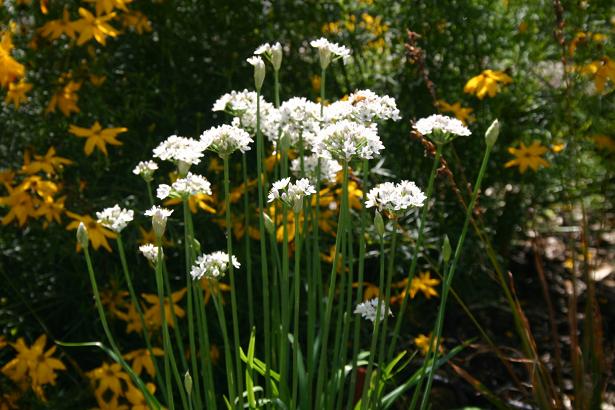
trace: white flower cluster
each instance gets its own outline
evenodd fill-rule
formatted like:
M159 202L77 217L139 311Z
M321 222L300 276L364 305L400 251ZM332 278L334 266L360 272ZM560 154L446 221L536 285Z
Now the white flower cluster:
M379 300L377 297L368 301L358 304L355 308L354 313L362 316L363 318L372 322L375 322L376 319ZM379 319L380 321L384 320L385 314L387 313L387 309L384 301L380 302L381 306ZM388 309L388 314L392 315L391 309Z
M331 62L341 58L346 65L350 57L350 50L344 46L341 46L336 43L329 42L326 38L320 38L320 39L311 41L310 44L313 47L318 49L319 53L321 68L326 69Z
M380 211L387 211L393 213L404 211L412 207L422 207L426 197L420 189L416 186L414 182L404 180L397 184L390 182L386 182L378 185L371 189L367 194L367 200L365 204L367 208L375 207Z
M338 161L326 158L321 158L316 154L303 157L303 171L305 176L314 184L316 184L318 180L324 183L335 183L337 174L342 168ZM301 161L299 157L291 161L291 172L297 177L302 177L301 166ZM318 173L319 158L320 160L320 173Z
M314 150L319 155L326 158L336 159L342 161L349 161L355 159L370 159L381 151L384 147L377 133L375 125L368 127L349 120L341 120L339 122L329 125L320 131Z
M229 113L235 117L232 122L233 125L244 129L249 132L253 133L256 129L257 111L257 92L249 91L244 89L243 91L233 91L222 96L213 104L212 111L223 111ZM261 131L272 141L276 141L277 137L279 114L275 107L261 96L260 99Z
M290 145L297 148L301 137L305 148L310 150L314 142L321 127L320 120L320 105L301 97L294 97L280 104L279 113L279 123L282 134L287 136L290 140Z
M270 61L274 69L274 70L278 71L280 69L282 60L283 52L281 44L278 42L272 45L266 43L258 47L254 52L255 55L262 55Z
M207 130L200 136L200 140L204 148L216 152L222 157L227 156L239 149L242 153L250 150L249 144L253 142L253 141L249 134L243 129L225 124L208 130Z
M151 181L154 173L158 168L157 162L151 161L140 161L137 165L133 170L133 174L141 176L145 181Z
M142 253L145 258L153 264L157 264L158 254L158 248L155 244L147 243L149 244L141 245L138 250Z
M459 136L469 136L471 133L469 129L463 125L461 121L455 118L450 117L437 114L435 114L428 117L420 119L414 126L414 129L424 136L428 135L438 131L443 133L456 135Z
M394 121L401 119L399 109L397 108L395 99L386 95L380 96L368 89L356 91L348 97L348 102L353 108L352 113L357 120L363 123L369 123L375 120L386 120L391 119Z
M189 172L186 177L175 180L172 185L162 184L157 187L157 197L162 200L168 197L179 198L183 198L198 194L203 194L210 195L212 194L210 182L204 177L199 175L193 174Z
M117 204L112 207L106 208L100 212L95 212L98 219L97 222L103 226L117 233L121 232L134 218L134 211L120 208Z
M276 199L279 199L287 205L293 207L295 212L299 212L302 208L304 198L312 194L316 193L314 186L312 186L307 178L297 180L294 184L290 182L290 178L285 178L278 181L274 182L268 196L268 202L272 202Z
M190 138L182 137L176 135L172 135L162 142L153 150L154 156L162 160L167 160L172 161L177 164L180 169L180 173L185 170L186 171L192 165L198 164L203 154L203 149L202 144L198 141Z
M192 267L190 273L195 280L198 280L204 277L217 280L226 274L229 268L229 255L226 253L221 251L217 251L212 253L199 256ZM240 269L240 264L235 256L231 257L232 264L236 269Z

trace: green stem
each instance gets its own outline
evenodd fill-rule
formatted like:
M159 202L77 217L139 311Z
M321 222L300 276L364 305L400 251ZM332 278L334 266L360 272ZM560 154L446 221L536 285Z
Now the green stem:
M247 296L248 302L248 311L250 328L254 328L254 313L253 290L252 265L251 256L251 248L249 231L250 227L249 202L248 187L247 164L245 152L242 156L242 169L244 189L243 201L244 207L244 236L246 259L247 289L248 288Z
M150 336L144 318L143 312L132 283L131 277L126 259L121 233L118 232L116 239L122 267L131 300L132 303L139 316L140 322L143 330L143 334L147 350L153 363L155 370L155 374L157 383L161 388L165 400L167 400L167 392L162 380L157 360L153 352Z
M424 239L424 230L426 223L427 215L429 208L429 203L432 197L435 179L437 174L437 170L442 152L443 146L438 143L432 167L429 178L426 194L426 198L420 215L417 241L414 249L411 264L407 278L407 282L403 294L402 302L396 319L391 343L386 356L387 360L391 360L396 347L397 341L399 337L404 314L409 300L409 291L412 280L416 272L418 257L422 247Z
M149 202L150 202L150 206L154 206L155 203L151 186L151 182L150 181L146 181L147 190Z
M291 311L289 296L289 265L288 222L288 211L287 206L284 202L282 205L283 219L283 236L282 259L282 268L280 280L281 299L281 312L282 316L281 331L279 336L280 350L280 391L282 402L288 402L290 392L289 391L287 379L288 371L288 336Z
M321 328L322 330L322 345L320 352L316 393L315 399L319 402L322 398L322 394L325 381L327 362L327 349L331 318L334 300L337 272L338 256L340 252L340 248L341 238L345 229L344 223L343 212L339 212L338 225L335 244L335 251L330 276L330 280L324 317ZM344 160L343 169L343 191L347 193L348 177L348 162ZM348 198L342 195L342 210Z
M300 212L294 212L295 230L295 235L294 239L295 245L295 255L293 280L294 288L294 321L293 344L292 386L292 395L291 408L297 408L298 386L298 359L300 347L299 338L299 331L300 287L300 272L301 250L302 244L300 234Z
M231 288L231 306L234 344L235 362L237 382L237 390L239 403L239 408L243 408L243 380L241 368L239 333L239 329L237 307L237 289L235 281L234 268L232 261L233 253L232 241L231 220L230 189L229 160L228 156L223 156L224 168L224 185L226 210L225 214L226 224L227 250L229 259L228 264L229 273Z
M225 360L226 373L229 396L234 409L237 396L235 385L235 379L233 367L233 363L230 344L228 336L226 318L223 310L221 306L222 304L222 300L219 291L212 295L212 296L223 336Z
M485 173L492 147L487 144L477 179L474 188L470 202L467 208L465 219L462 231L456 247L453 260L448 270L443 279L443 288L441 300L441 306L439 310L438 315L434 347L434 357L429 372L427 384L423 397L421 405L421 409L425 409L427 405L427 399L429 395L434 371L434 364L438 357L439 345L445 314L446 304L449 291L462 251L464 241L472 215L481 184Z
M368 402L370 399L368 393L370 389L372 372L373 372L373 366L376 361L376 347L379 334L383 301L381 297L379 297L376 313L376 319L374 322L374 328L371 339L370 346L369 361L362 392L361 403L361 409L364 410L368 409ZM384 235L380 239L380 263L379 286L379 291L384 287L385 279L385 248Z

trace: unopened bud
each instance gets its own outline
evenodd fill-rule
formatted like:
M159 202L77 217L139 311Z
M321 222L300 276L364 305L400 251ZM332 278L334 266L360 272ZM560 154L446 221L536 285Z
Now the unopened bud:
M385 229L384 222L381 213L377 211L376 210L374 220L374 224L376 231L382 240L383 236L384 238Z
M185 373L184 380L184 386L188 395L189 396L190 396L192 391L193 383L192 377L191 377L189 372L188 371Z
M263 212L262 215L262 216L264 220L264 224L266 229L269 234L274 234L275 229L275 225L273 221L269 215Z
M76 236L78 244L83 248L87 248L89 244L89 237L87 229L83 222L80 222L80 223L77 230Z
M261 90L264 80L266 72L266 68L264 62L260 56L254 56L247 59L247 62L254 66L254 75L255 87L257 91Z
M443 241L442 250L442 254L443 260L446 264L447 263L449 262L452 251L449 239L447 235L446 234Z
M495 119L487 130L485 134L485 137L486 143L490 148L493 147L497 140L499 133L500 129L500 125L499 120Z
M271 62L273 67L275 71L280 71L278 70L282 67L281 66L283 55L282 47L280 43L278 42L271 47Z

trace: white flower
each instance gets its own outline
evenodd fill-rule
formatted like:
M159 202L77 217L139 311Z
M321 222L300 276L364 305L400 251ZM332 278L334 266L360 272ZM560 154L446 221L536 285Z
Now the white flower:
M350 50L343 46L338 45L337 43L333 43L324 38L319 38L321 39L311 41L310 44L312 47L317 48L319 52L320 64L322 69L326 69L331 62L341 58L342 58L345 65L350 57Z
M335 182L337 174L342 168L338 161L326 158L319 157L316 153L303 158L303 162L304 174L311 182L315 184L319 181L326 183L331 183ZM291 161L291 170L296 177L301 177L301 161L299 157ZM318 174L318 164L320 158L320 174Z
M455 118L450 117L437 114L435 114L425 118L423 118L416 122L414 129L424 136L431 134L439 134L433 136L440 138L441 134L445 134L444 139L449 139L453 136L469 136L471 133L469 129L463 125L461 121ZM439 140L435 142L440 142Z
M154 156L163 160L167 160L172 161L177 164L181 174L185 173L191 165L195 165L199 163L203 153L204 149L199 141L190 138L180 137L176 135L172 135L161 143L153 150Z
M153 161L140 161L137 165L133 170L133 174L141 176L144 180L148 181L152 180L153 173L158 169L157 163Z
M339 160L348 161L355 159L371 159L375 155L379 153L384 147L379 137L375 126L367 127L348 120L342 120L324 128L319 133L314 149L316 153L326 158L331 158Z
M367 194L367 200L365 204L367 208L375 207L380 211L387 211L393 213L404 211L412 207L422 207L426 198L422 191L416 186L414 182L404 180L397 184L390 182L386 182L378 185L370 190Z
M272 202L276 199L279 199L287 205L292 207L295 212L301 211L303 204L303 199L307 196L316 193L315 189L307 178L297 180L294 184L290 182L290 178L284 178L284 179L274 182L272 187L268 196L268 202Z
M113 231L118 233L126 227L128 223L134 219L134 211L120 208L117 204L110 208L107 208L100 212L95 212L98 219L97 222L103 226Z
M373 119L384 120L391 119L395 121L399 120L401 117L394 98L387 95L379 96L369 89L356 91L348 97L348 101L353 108L353 116L359 121L365 124L375 121Z
M279 125L283 134L287 136L290 140L290 145L294 147L299 147L300 139L303 140L304 148L311 149L320 128L320 105L301 97L294 97L282 103L279 109Z
M251 133L256 132L257 106L257 93L253 91L244 90L242 91L233 91L222 96L213 104L212 111L224 111L234 116L232 125L242 128ZM261 96L260 103L261 129L263 133L271 141L276 141L278 132L279 114L272 104L268 102Z
M212 194L210 182L205 177L188 172L185 178L180 178L174 181L171 186L162 183L157 189L157 197L162 200L168 197L183 198L198 194L203 194L210 195Z
M153 206L153 207L146 211L144 215L152 217L152 225L155 233L158 238L160 238L163 236L166 226L167 218L174 212L171 210L157 206Z
M283 55L282 48L281 44L278 42L273 45L266 43L260 46L255 50L254 55L264 55L271 63L275 71L277 71L280 69Z
M365 319L370 321L375 322L376 319L379 300L377 297L368 301L358 304L355 308L354 313L361 315ZM385 305L385 301L380 301L380 314L379 319L380 321L384 320L385 315L387 312L387 308ZM392 315L391 309L388 309L388 314Z
M260 90L262 86L265 77L266 71L265 63L260 56L254 56L247 59L246 61L254 67L254 73L255 89Z
M201 135L200 140L204 147L219 154L222 157L227 156L239 149L242 153L250 150L249 144L254 141L247 132L240 128L224 124L218 127L214 127L206 131Z
M192 267L190 274L195 280L199 280L204 276L208 278L217 280L226 274L229 268L229 256L226 252L218 251L212 253L199 256ZM240 269L240 264L235 256L230 257L232 265L237 269Z
M143 254L144 257L149 260L152 264L156 264L158 259L158 247L153 244L149 243L148 244L142 245L139 247L139 251Z

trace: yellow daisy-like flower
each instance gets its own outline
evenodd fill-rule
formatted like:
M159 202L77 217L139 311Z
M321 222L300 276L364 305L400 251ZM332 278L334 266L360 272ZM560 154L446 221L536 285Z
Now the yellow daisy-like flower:
M541 167L548 167L550 163L541 157L548 151L547 147L541 145L539 141L534 140L532 144L526 147L524 143L521 141L519 148L509 147L508 152L516 157L512 160L508 161L505 165L506 168L517 166L522 174L526 171L528 167L535 171L536 171Z
M418 292L422 292L424 296L428 299L434 296L438 296L437 291L433 288L440 283L440 280L435 278L431 278L429 272L421 272L418 276L413 278L410 285L410 298L414 298Z
M77 91L81 88L81 82L69 81L64 86L53 95L46 109L46 113L55 112L57 106L63 114L67 117L72 113L77 113L81 111L77 105L78 97Z
M9 32L3 32L0 41L0 86L5 87L16 80L23 77L25 74L25 67L11 56L11 52L14 47L12 40L11 33Z
M122 23L125 28L132 28L137 34L141 34L152 31L152 27L151 23L147 17L142 13L138 11L130 11L122 15L123 20Z
M594 61L584 66L581 70L582 73L593 76L594 86L598 92L603 92L606 84L607 80L614 84L615 84L615 62L606 56L599 60Z
M475 94L481 101L485 96L494 97L500 89L500 85L510 84L512 82L512 78L502 71L495 71L487 69L482 72L482 73L472 78L464 85L464 93Z
M23 79L18 82L14 83L10 83L5 99L6 104L12 103L15 107L17 110L22 103L27 101L26 93L32 89L32 84L25 82Z
M143 393L137 388L131 385L126 393L126 398L130 403L130 410L149 410L150 407ZM155 385L151 383L147 383L146 387L151 394L154 394L156 389Z
M124 389L123 384L127 385L131 382L128 374L123 371L121 365L117 363L108 364L103 362L102 366L88 372L88 375L97 386L96 389L96 394L100 396L106 391L109 390L116 396L122 395Z
M76 43L81 46L93 38L101 45L105 46L107 36L111 37L115 37L120 33L114 27L110 26L107 22L115 18L115 13L111 13L104 15L100 15L94 16L91 12L84 8L79 8L79 13L82 18L74 22L74 29L79 32L79 37Z
M73 161L62 157L56 156L56 152L55 147L50 147L45 155L40 155L34 154L34 160L31 161L29 151L24 156L24 163L21 169L21 172L32 175L40 172L44 172L48 175L54 175L57 171L62 169L64 165L69 165L73 163Z
M441 111L446 112L452 112L455 116L455 117L461 121L466 125L470 122L474 122L476 118L472 115L473 109L468 107L462 107L459 101L452 104L448 104L445 100L438 100L437 103Z
M414 338L414 343L419 350L420 350L423 355L427 355L427 354L429 350L429 344L431 336L429 335L427 335L421 334Z
M59 38L63 35L71 39L75 38L75 30L74 23L70 19L68 8L65 7L63 13L62 19L51 20L41 27L39 31L42 36L47 38L53 41Z
M87 156L91 155L96 146L106 157L108 154L106 144L115 145L122 145L122 143L116 139L117 135L127 131L127 128L123 127L103 129L97 120L91 128L84 128L73 125L70 125L69 132L78 137L87 138L84 148L84 151Z
M153 360L148 349L138 349L125 354L124 357L126 360L131 361L131 366L135 372L139 375L141 375L144 369L151 377L155 377L155 368ZM164 351L161 349L153 346L152 351L153 356L164 356Z
M109 252L112 252L111 248L107 239L110 238L112 239L118 237L115 233L105 228L101 225L97 223L97 221L88 215L79 215L73 212L67 211L67 215L74 220L66 226L66 230L76 230L82 221L87 229L89 240L95 250L99 249L101 246ZM77 242L77 248L79 251L80 247Z
M159 328L162 326L162 318L159 298L157 294L142 294L143 299L151 306L144 312L144 318L148 327ZM164 298L164 309L166 321L170 327L174 326L171 309L172 308L175 313L176 317L181 318L185 317L185 311L177 304L184 296L187 290L186 287L176 292L172 293L171 297L172 303L172 307L170 304L168 298Z

